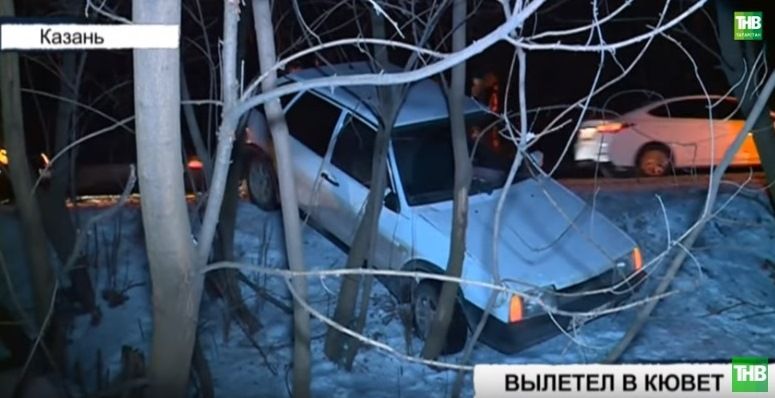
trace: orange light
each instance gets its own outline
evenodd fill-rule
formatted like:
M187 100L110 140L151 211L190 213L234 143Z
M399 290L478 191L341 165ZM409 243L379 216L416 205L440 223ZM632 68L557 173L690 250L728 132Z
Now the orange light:
M515 323L521 321L523 318L523 305L522 298L517 295L512 295L509 306L509 323Z
M625 124L617 122L612 122L614 123L609 123L603 124L596 126L596 128L599 132L604 133L614 133L619 131L626 127Z
M740 164L751 165L760 165L761 161L759 153L754 140L752 132L749 132L736 156L736 163Z
M643 264L643 260L642 255L640 249L637 247L633 249L632 254L632 259L635 270L635 272L639 272L642 270Z
M198 170L203 168L203 165L201 161L195 158L193 159L188 161L187 166L189 168Z
M0 165L8 165L8 160L7 151L4 149L0 149Z

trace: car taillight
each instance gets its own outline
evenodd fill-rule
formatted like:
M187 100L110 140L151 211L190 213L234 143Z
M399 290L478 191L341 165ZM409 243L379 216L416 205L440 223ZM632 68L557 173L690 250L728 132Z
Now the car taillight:
M601 124L595 127L597 131L603 133L617 133L626 128L632 126L632 123L610 122L608 123Z
M200 170L203 168L203 164L199 159L193 158L192 159L188 161L187 166L189 169L196 170Z
M518 295L512 295L510 300L509 307L509 323L515 323L521 321L523 318L523 303L522 298Z

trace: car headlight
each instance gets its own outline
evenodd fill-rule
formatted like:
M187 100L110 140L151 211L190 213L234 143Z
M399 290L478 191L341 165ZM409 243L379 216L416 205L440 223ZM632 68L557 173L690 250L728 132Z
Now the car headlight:
M524 292L524 296L518 295L512 295L509 304L509 322L512 323L520 322L521 320L546 313L550 310L557 307L557 298L552 288L542 288L529 290Z

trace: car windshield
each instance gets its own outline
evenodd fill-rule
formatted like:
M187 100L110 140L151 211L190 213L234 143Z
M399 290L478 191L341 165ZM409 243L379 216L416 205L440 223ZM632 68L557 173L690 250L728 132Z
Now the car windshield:
M410 205L420 205L451 200L453 196L454 178L454 160L449 121L440 121L426 124L416 125L396 131L392 139L398 170L407 200ZM466 123L469 151L473 169L473 176L469 194L491 193L504 184L515 153L515 148L512 142L498 136L498 124L494 123L496 119L486 113L467 117ZM523 180L531 175L531 169L521 166L515 182Z

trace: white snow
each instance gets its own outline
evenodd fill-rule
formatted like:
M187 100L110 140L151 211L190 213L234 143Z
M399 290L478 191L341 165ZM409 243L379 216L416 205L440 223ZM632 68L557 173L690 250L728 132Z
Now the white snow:
M623 358L623 362L728 360L737 355L772 356L775 351L775 250L775 220L763 194L744 194L736 197L703 232L693 252L698 263L686 262L671 288L680 291L662 302ZM249 307L264 325L253 337L266 357L251 344L240 328L233 326L224 342L224 303L207 298L202 303L200 331L219 397L286 397L290 381L292 317L244 288ZM102 220L93 233L111 243L119 216L123 220L117 258L117 284L145 283L128 291L129 301L112 309L100 297L103 319L97 327L90 326L88 317L77 318L71 333L70 362L79 361L87 373L94 368L96 351L100 349L106 363L113 366L110 374L116 374L122 344L147 351L151 329L148 275L138 208L127 207L110 219ZM336 367L323 356L324 323L312 320L313 396L348 397L422 397L447 395L455 376L451 371L440 371L418 364L410 364L375 348L365 347L358 353L352 373ZM667 241L667 231L657 193L663 201L673 238L679 236L696 218L704 202L703 189L620 192L601 192L593 199L596 207L634 237L642 247L647 261L664 249ZM561 335L509 357L479 344L472 359L477 363L579 363L599 361L627 330L637 310L629 310L593 321L575 332L574 339ZM240 203L236 239L236 255L242 262L285 268L280 214L266 214L248 203ZM404 328L396 312L395 299L377 282L374 286L365 335L405 352ZM310 268L322 269L342 266L347 256L309 227L304 230L305 259ZM25 263L17 226L10 210L0 209L0 247L13 270L18 270ZM338 287L337 278L309 278L310 301L315 308L330 316L334 309ZM291 305L284 280L249 271L248 276L269 293ZM653 267L648 283L639 293L639 298L651 291L668 265L669 259ZM110 262L103 245L96 275L104 287ZM15 287L24 290L24 273L12 271ZM470 376L466 376L465 395L473 395ZM412 352L417 354L423 345L413 337ZM85 218L100 210L79 210L79 216ZM731 189L723 188L720 203L730 197ZM95 257L95 241L90 238L89 252ZM452 362L460 361L460 354L442 359ZM592 204L592 193L581 193Z

